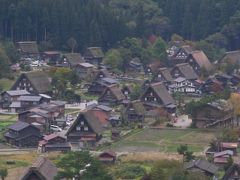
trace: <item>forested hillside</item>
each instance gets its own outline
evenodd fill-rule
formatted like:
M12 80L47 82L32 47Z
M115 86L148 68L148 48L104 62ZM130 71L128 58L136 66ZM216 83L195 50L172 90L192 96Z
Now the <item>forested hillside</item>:
M216 42L225 49L232 50L240 48L240 0L130 0L35 0L0 0L0 37L3 39L9 39L14 41L33 40L37 40L40 44L43 43L50 48L57 49L68 50L67 43L68 39L73 38L77 41L78 49L81 50L88 46L101 46L105 49L111 48L119 41L127 37L137 37L146 38L153 34L161 37L166 40L170 39L171 35L175 33L180 35L187 39L197 41L195 40L205 39Z

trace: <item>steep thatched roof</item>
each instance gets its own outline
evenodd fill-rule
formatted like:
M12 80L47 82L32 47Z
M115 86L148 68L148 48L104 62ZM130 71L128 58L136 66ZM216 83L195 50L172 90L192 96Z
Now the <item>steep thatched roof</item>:
M81 63L84 63L85 62L80 53L68 53L63 55L67 60L68 62L72 67L77 65Z
M28 180L33 172L35 176L36 174L39 179L49 180L53 180L54 178L57 174L57 168L50 160L45 157L39 157L33 165L27 169L23 176L22 175L21 180Z
M25 53L34 54L38 54L39 52L38 47L36 41L22 41L24 42L19 42L17 43L19 48L21 51L21 52Z
M212 69L212 66L208 58L204 52L202 51L193 51L191 54L196 63L200 66L198 67L204 68L209 71L210 70Z

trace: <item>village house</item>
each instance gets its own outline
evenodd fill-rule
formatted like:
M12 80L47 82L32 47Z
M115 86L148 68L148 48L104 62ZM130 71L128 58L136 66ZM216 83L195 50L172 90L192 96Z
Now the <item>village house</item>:
M197 172L195 171L203 172L206 176L213 177L215 176L218 170L218 167L217 166L213 164L208 162L208 161L200 159L196 160L193 160L190 162L184 164L184 168L186 171L190 171Z
M109 72L107 71L109 70L103 69L99 70L98 70L95 75L94 80L95 81L97 81L103 78L111 78L111 76Z
M227 51L219 61L219 64L224 67L228 66L229 65L238 65L236 66L240 65L240 51L229 51L228 53Z
M5 91L1 93L0 99L0 103L2 108L8 108L12 102L17 101L17 99L21 96L31 95L30 94L28 91L24 90L11 90L9 91Z
M192 95L197 94L201 94L201 91L197 89L193 82L182 77L177 77L179 78L174 79L171 85L168 86L169 89L171 93L178 93L178 92L180 93Z
M125 70L126 74L132 77L136 77L142 74L144 74L144 68L142 63L141 63L139 58L133 58L129 63L125 65Z
M199 109L196 113L192 118L193 122L195 123L196 127L201 128L220 127L224 127L231 126L233 122L233 107L231 103L225 100L221 99L218 100L213 102L208 103Z
M148 79L144 80L143 80L141 84L141 88L142 92L145 92L147 88L151 85L151 81Z
M115 113L111 114L111 115L108 120L112 127L116 127L121 125L122 121L122 119L120 115Z
M176 78L181 77L183 77L189 80L194 80L198 79L198 76L192 68L188 63L183 63L181 64L177 64L171 71L171 76L176 79Z
M95 66L93 64L87 63L80 63L76 65L74 69L76 73L80 79L84 79L89 76L91 75L91 74L94 70Z
M60 135L53 133L54 134L46 135L43 138L43 140L39 141L38 147L38 151L42 153L48 152L59 151L64 152L69 151L71 150L71 146L69 142L68 143L66 137L64 137Z
M31 124L36 123L40 124L39 125L38 127L41 131L42 132L47 133L49 132L49 128L51 124L55 124L61 126L61 124L58 124L56 120L64 118L65 102L57 101L51 101L50 103L46 104L42 104L36 107L31 108L25 111L18 114L18 120L24 122Z
M59 51L45 51L42 53L42 57L46 63L51 65L55 65L59 63L61 59L61 56Z
M223 151L214 153L213 158L214 158L213 162L215 162L213 163L222 167L229 162L229 157L230 159L233 155L233 151L229 150L225 150Z
M38 48L37 42L35 41L23 41L21 42L17 42L16 45L18 51L20 55L21 59L25 59L30 58L32 60L38 60L40 58L40 54Z
M98 100L99 104L110 105L114 106L119 105L122 103L125 98L124 94L122 93L121 88L116 85L111 85L113 86L108 86L103 93L99 98Z
M72 69L74 69L78 64L82 63L86 62L85 61L81 55L80 53L67 53L65 54L64 54L62 58L62 63L60 64L64 67L68 67Z
M23 73L21 74L16 81L12 87L11 90L25 90L32 94L38 95L39 94L46 94L50 95L52 94L52 90L49 78L48 77L45 72L41 71L33 71L35 72Z
M239 180L240 178L240 165L235 163L233 163L225 173L222 179L223 180Z
M114 140L118 140L121 136L121 131L116 129L112 129L111 132L111 139Z
M29 108L34 107L40 104L45 103L49 103L50 99L42 97L43 96L38 96L28 95L26 96L20 96L17 100L12 102L9 107L9 111L13 112L11 113L21 112L27 110Z
M87 47L86 53L85 51L84 57L86 61L87 62L91 64L98 66L96 67L100 66L103 60L104 55L102 49L99 47L89 47L88 49Z
M146 111L144 106L142 102L138 100L134 101L133 101L128 104L127 107L123 109L123 115L124 121L126 121L128 123L143 123L145 118L145 113Z
M112 78L106 77L102 78L101 78L92 82L88 89L88 93L96 95L100 95L104 93L103 92L107 89L107 87L115 85L119 84L118 83L118 81Z
M38 142L41 138L40 130L36 127L30 124L23 122L19 121L14 124L8 127L8 129L4 136L7 142L8 143L15 146L22 147L36 147L38 144Z
M240 75L238 74L232 74L232 77L231 82L233 86L238 86L240 82Z
M89 107L87 107L88 112L89 112L97 118L98 118L100 122L102 127L107 127L109 125L109 121L108 121L111 115L113 109L110 107L103 105L99 104L95 104Z
M187 63L192 67L196 74L200 75L203 69L208 72L212 70L212 66L208 58L204 52L199 50L197 51L192 51L186 60L185 63Z
M32 109L18 113L18 120L22 122L24 122L30 124L37 124L35 123L39 124L37 126L39 130L40 128L41 133L48 133L50 124L51 122L51 116L48 111L37 108L32 108Z
M171 75L170 70L167 68L160 68L155 74L152 79L152 82L163 82L167 87L173 80L173 79Z
M149 75L150 76L154 75L158 70L159 69L161 65L160 60L156 60L158 61L155 61L145 66L147 67L143 68L145 69L145 74Z
M229 150L233 152L233 155L236 155L237 153L238 143L236 142L221 142L220 145L220 150L223 151Z
M121 90L125 97L125 99L129 100L131 97L131 95L133 91L133 89L131 85L124 85Z
M58 173L57 167L48 159L46 157L40 156L30 167L26 169L26 170L23 174L20 179L23 180L53 180L56 175L57 177L57 171Z
M233 87L232 78L234 78L230 75L223 73L218 73L220 74L216 74L215 77L220 83L221 81L221 83L223 87L224 88L229 87Z
M177 49L174 53L174 54L168 57L169 59L169 63L172 67L173 66L177 64L180 64L185 63L188 57L191 53L193 50L191 46L187 45L183 45L182 47L178 48Z
M109 151L105 151L107 152L102 152L98 157L99 161L103 162L104 163L115 163L115 162L117 158L117 156L115 152Z
M221 92L224 90L223 84L214 77L211 77L207 79L202 86L202 92L206 94L213 94Z
M147 110L156 108L161 107L165 108L166 109L170 112L175 112L175 108L176 108L174 99L172 97L167 90L163 83L153 83L147 88L141 98L141 100L146 108Z
M74 144L78 144L80 148L87 147L93 147L97 144L95 143L100 140L102 136L103 128L98 118L97 118L92 114L89 112L83 112L79 114L77 118L68 130L66 134L67 138L67 141Z

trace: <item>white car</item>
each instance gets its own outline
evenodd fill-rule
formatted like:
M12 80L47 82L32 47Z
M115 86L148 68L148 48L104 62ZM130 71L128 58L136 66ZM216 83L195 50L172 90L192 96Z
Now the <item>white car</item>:
M55 125L51 125L50 128L52 131L57 132L61 132L63 130L61 128Z

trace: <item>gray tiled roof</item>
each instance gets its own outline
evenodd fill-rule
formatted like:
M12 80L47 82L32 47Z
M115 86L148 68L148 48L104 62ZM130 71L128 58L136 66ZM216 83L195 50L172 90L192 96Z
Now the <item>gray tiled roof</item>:
M212 174L214 174L218 171L218 167L213 164L208 162L209 161L198 159L200 160L194 160L184 165L184 168L187 170L193 168L197 168L204 171L208 172Z
M18 99L18 101L25 101L38 102L40 101L42 97L40 96L20 96Z
M21 121L17 121L16 123L8 127L8 128L12 130L19 131L31 125L29 124Z
M6 93L7 93L11 96L17 96L24 95L28 95L31 94L27 91L25 90L9 90L11 91L6 91Z

